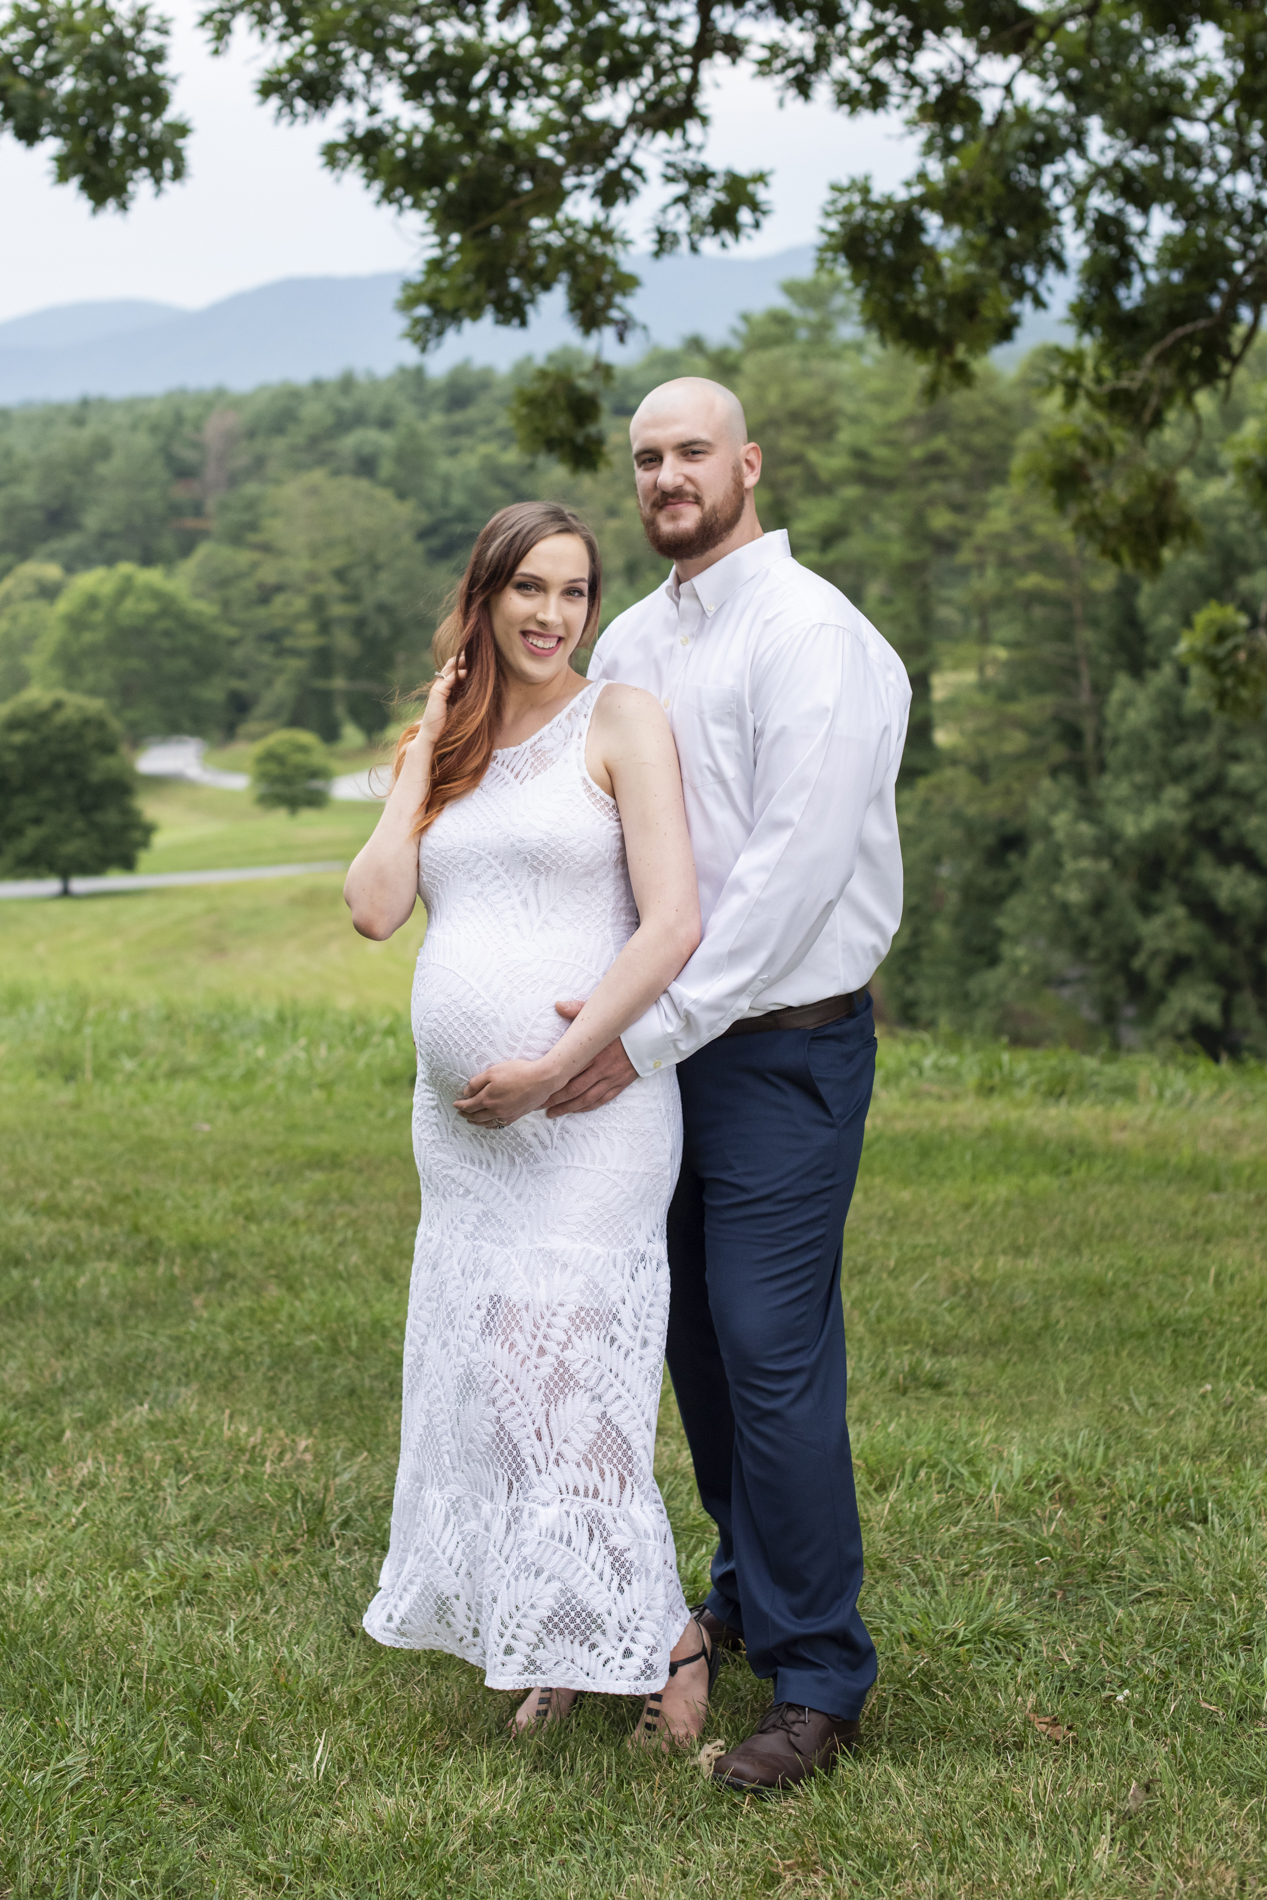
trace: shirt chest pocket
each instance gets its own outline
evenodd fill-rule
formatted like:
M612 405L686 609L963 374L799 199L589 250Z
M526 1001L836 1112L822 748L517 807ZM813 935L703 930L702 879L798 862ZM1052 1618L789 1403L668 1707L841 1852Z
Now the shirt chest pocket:
M671 721L684 781L697 788L734 778L740 767L744 740L740 730L738 693L735 687L702 685L684 691L674 707Z

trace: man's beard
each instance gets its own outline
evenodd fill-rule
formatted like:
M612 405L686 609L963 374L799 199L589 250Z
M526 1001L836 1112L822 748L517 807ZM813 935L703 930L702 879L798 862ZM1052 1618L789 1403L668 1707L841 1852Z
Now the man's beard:
M720 498L711 505L701 503L701 510L695 525L689 529L673 529L672 518L665 520L660 506L642 514L644 530L653 551L663 557L675 560L694 560L710 552L729 536L742 516L746 495L742 464L736 461L730 486Z

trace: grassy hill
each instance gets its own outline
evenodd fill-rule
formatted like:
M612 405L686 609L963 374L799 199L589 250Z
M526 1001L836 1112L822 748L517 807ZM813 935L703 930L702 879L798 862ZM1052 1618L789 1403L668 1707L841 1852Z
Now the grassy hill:
M286 880L1 903L0 962L10 978L35 983L42 991L76 985L97 996L194 1001L224 998L333 1003L338 1009L407 1009L412 969L426 924L420 906L412 923L386 944L371 943L355 934L341 894L342 874L321 873ZM166 781L143 782L142 805L159 828L136 868L155 873L351 860L377 822L377 803L335 803L294 816L260 809L247 794Z
M0 1568L5 1692L0 1701L0 1894L51 1895L563 1900L784 1896L1248 1895L1265 1892L1267 1344L1262 1167L1267 1085L1260 1071L887 1039L844 1266L853 1434L869 1568L863 1604L883 1657L861 1756L785 1803L738 1802L707 1784L695 1759L630 1754L631 1705L591 1698L569 1726L524 1746L504 1733L512 1703L455 1660L377 1649L358 1629L385 1546L397 1444L400 1350L418 1191L410 1147L409 941L368 947L352 935L334 877L0 908L0 956L22 979L0 995L0 1415L5 1533ZM710 1538L667 1387L657 1457L688 1592L704 1588ZM762 1711L769 1690L736 1661L723 1670L708 1738L735 1742Z
M150 846L137 864L138 871L163 872L338 860L349 862L372 832L381 808L376 802L332 801L323 808L290 814L257 806L249 792L221 790L177 781L142 780L141 804L158 828ZM207 756L220 769L248 771L254 747L225 747ZM349 772L378 761L376 752L337 754L337 771Z

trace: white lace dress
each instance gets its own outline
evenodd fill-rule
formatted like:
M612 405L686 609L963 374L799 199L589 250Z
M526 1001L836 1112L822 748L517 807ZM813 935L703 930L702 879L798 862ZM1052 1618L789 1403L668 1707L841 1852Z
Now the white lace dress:
M680 1108L672 1070L637 1080L607 1107L550 1121L539 1110L503 1130L469 1126L450 1106L469 1078L496 1060L543 1055L566 1028L553 1003L591 993L637 925L618 812L584 769L585 736L601 684L594 684L523 745L496 752L478 789L447 807L420 842L420 887L429 922L415 977L412 1012L418 1067L412 1130L423 1195L405 1337L401 1451L387 1557L364 1626L382 1644L447 1651L482 1667L490 1688L553 1686L642 1695L666 1681L670 1648L688 1619L669 1524L652 1472L668 1305L665 1217L680 1158Z

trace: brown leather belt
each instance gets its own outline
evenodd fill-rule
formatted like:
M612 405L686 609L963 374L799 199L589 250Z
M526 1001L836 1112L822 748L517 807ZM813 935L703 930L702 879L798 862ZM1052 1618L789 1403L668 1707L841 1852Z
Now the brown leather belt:
M736 1036L785 1029L813 1029L852 1017L860 1008L866 993L859 991L821 1000L814 1003L772 1011L758 1016L738 1018L723 1032L723 1036Z

